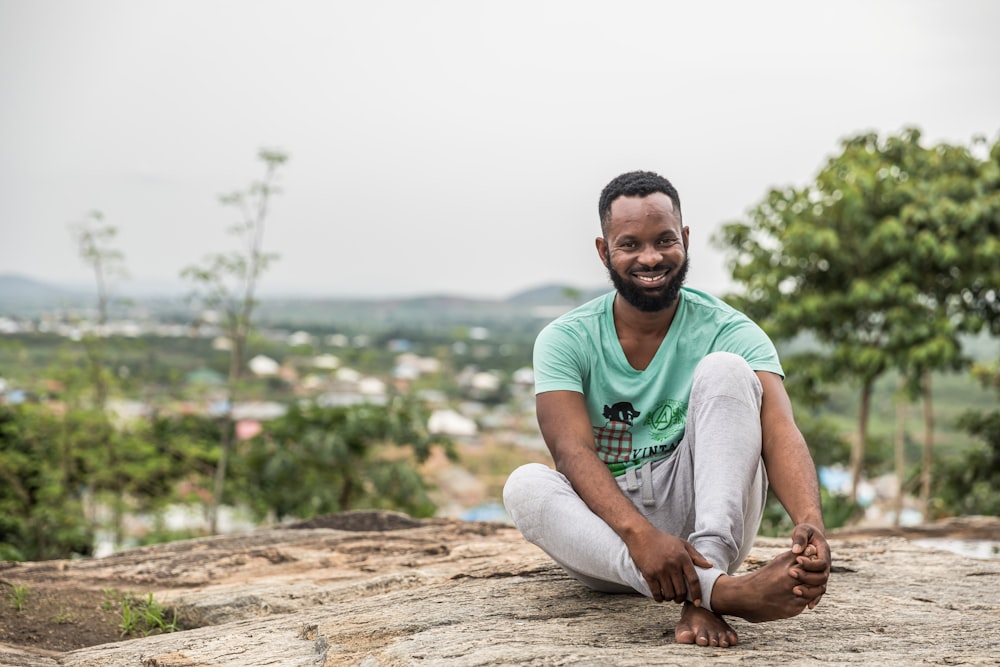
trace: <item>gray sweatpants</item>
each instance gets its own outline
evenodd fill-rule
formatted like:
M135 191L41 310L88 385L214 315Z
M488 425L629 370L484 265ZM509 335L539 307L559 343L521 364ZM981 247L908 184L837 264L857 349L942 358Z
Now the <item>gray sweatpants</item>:
M638 472L616 478L621 490L659 530L688 540L715 568L697 568L704 606L711 610L711 595L716 579L724 573L732 574L748 555L758 528L766 499L767 479L761 457L761 383L745 360L736 354L718 352L705 357L696 369L683 440L669 458L644 466ZM519 466L509 477L503 491L504 504L511 518L527 540L541 548L575 578L592 589L608 592L638 592L651 597L650 589L620 537L582 501L564 475L540 463Z

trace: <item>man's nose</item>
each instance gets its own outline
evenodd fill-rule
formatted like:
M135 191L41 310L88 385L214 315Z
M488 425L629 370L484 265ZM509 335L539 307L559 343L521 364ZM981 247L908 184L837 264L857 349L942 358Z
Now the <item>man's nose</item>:
M661 251L654 245L650 244L643 247L638 258L639 263L645 266L656 266L661 262L663 255Z

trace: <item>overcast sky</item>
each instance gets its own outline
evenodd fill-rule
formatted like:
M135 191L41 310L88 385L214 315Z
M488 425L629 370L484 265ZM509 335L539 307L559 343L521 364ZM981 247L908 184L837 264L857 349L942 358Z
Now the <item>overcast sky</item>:
M268 223L265 246L281 257L263 279L264 291L361 296L401 296L438 293L499 297L553 281L587 288L608 283L592 242L599 231L596 204L600 190L615 174L634 169L655 170L678 187L692 238L690 285L718 292L727 286L723 258L707 241L720 224L738 218L775 186L805 184L839 148L840 139L864 131L891 133L915 124L929 141L967 143L977 134L995 139L1000 128L1000 2L947 0L805 2L529 1L457 1L0 0L0 273L18 273L57 283L88 285L91 273L78 257L67 226L98 208L115 227L131 278L118 287L123 292L153 285L181 287L178 272L207 254L234 249L235 239L224 231L235 218L216 198L260 176L259 147L274 147L291 154Z

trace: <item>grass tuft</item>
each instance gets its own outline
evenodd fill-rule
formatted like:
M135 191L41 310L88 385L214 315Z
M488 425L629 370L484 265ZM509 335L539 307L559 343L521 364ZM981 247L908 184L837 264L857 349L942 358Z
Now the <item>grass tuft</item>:
M19 612L23 610L24 608L27 597L29 591L28 586L12 584L8 582L0 582L10 586L10 591L9 595L12 607Z
M122 638L129 636L146 636L152 634L171 633L182 629L177 621L176 611L171 612L164 608L160 602L155 599L152 593L148 593L145 598L138 597L131 593L121 593L104 589L105 599L103 605L105 609L118 608L119 620L118 628Z

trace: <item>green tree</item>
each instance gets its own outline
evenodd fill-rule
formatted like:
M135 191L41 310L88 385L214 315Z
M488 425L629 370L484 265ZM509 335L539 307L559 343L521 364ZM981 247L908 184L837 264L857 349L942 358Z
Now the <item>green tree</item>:
M85 220L71 225L71 230L81 258L94 272L97 294L97 319L95 327L84 332L82 339L94 392L94 405L101 410L105 408L108 396L110 374L107 367L105 344L108 334L107 327L111 285L114 279L126 276L123 253L111 245L118 232L117 228L106 223L102 212L95 210L90 212Z
M246 191L235 191L220 197L222 205L235 208L239 214L239 221L229 229L238 239L241 247L233 252L209 255L199 264L186 267L180 275L194 284L196 297L203 307L216 310L221 314L224 329L230 345L230 357L227 381L226 411L221 432L220 449L209 512L210 531L217 532L218 509L222 500L234 430L232 408L238 396L238 388L246 360L246 350L252 327L254 310L257 304L256 292L260 278L277 255L263 251L265 224L268 218L272 196L280 192L277 183L279 169L289 158L283 151L260 149L258 156L265 166L263 179L252 183Z
M90 466L91 475L87 479L89 490L105 499L111 510L111 519L116 546L121 544L126 503L123 492L127 477L120 433L112 427L105 410L114 379L107 353L109 335L108 318L112 285L116 279L126 276L124 254L112 245L119 230L106 222L102 211L94 210L89 213L85 220L70 226L81 259L93 270L97 296L96 321L93 327L85 326L81 340L87 369L86 376L93 393L93 435L99 439L89 451L90 458L100 458L101 464Z
M1000 440L1000 409L982 412L968 411L960 417L960 424L967 432L983 441L983 446L976 447L959 461L952 461L945 466L935 483L935 510L941 513L1000 515ZM1000 399L1000 360L991 366L982 365L973 368L973 373L984 386L993 388Z
M982 281L984 266L1000 264L995 207L984 194L981 162L969 148L943 144L925 149L919 131L912 128L884 139L875 134L863 134L843 140L841 153L829 160L810 185L771 190L764 200L749 211L747 220L726 224L714 241L728 251L732 277L746 289L733 299L777 339L790 339L808 331L819 341L824 354L810 366L820 382L850 378L859 384L858 421L851 454L853 501L865 456L874 381L889 370L901 370L916 387L923 381L927 419L931 416L929 371L962 366L960 334L982 327L980 311L996 305Z
M155 414L149 419L147 439L156 446L156 453L167 458L170 464L162 472L150 476L145 483L143 496L151 499L144 509L155 510L166 502L177 501L190 502L192 493L197 495L210 488L218 456L217 445L221 438L221 426L218 420L206 415L192 414ZM186 491L178 491L178 482L187 482Z
M249 504L259 518L269 517L280 520L285 517L309 518L321 514L360 508L395 509L416 516L430 516L435 509L427 494L428 488L414 465L427 459L434 444L442 444L450 458L455 456L450 442L433 438L427 431L427 409L410 400L398 397L385 406L368 404L341 407L293 406L286 415L265 424L263 433L245 443L234 458L234 485L241 500Z
M925 149L913 146L921 139L919 133L911 129L908 143L893 138L884 142L884 153L901 180L907 183L909 201L899 209L899 224L888 228L891 244L899 243L903 234L912 248L908 254L912 281L919 292L925 328L921 333L923 343L905 347L896 364L905 379L904 396L921 398L924 421L923 449L920 471L920 496L926 513L932 485L934 422L932 372L936 370L958 370L969 364L960 347L960 335L977 333L997 318L998 306L996 287L1000 282L1000 171L997 167L1000 140L991 149L983 138L974 138L970 147L941 144Z
M0 406L0 560L44 560L92 554L93 528L85 513L83 493L87 481L81 452L97 445L101 438L100 413L90 410L58 415L43 406L23 404L15 406Z
M988 157L980 166L978 185L981 193L977 208L979 225L968 221L966 232L973 235L977 242L969 259L973 270L956 277L964 279L961 300L995 337L1000 335L1000 235L997 228L1000 217L1000 138L990 147ZM984 442L984 447L974 450L962 462L953 462L947 466L941 480L935 483L939 504L951 512L1000 515L1000 432L1000 409L989 411L967 411L960 419L960 427ZM973 374L985 387L992 388L1000 398L1000 359L991 366L979 365L973 367Z

